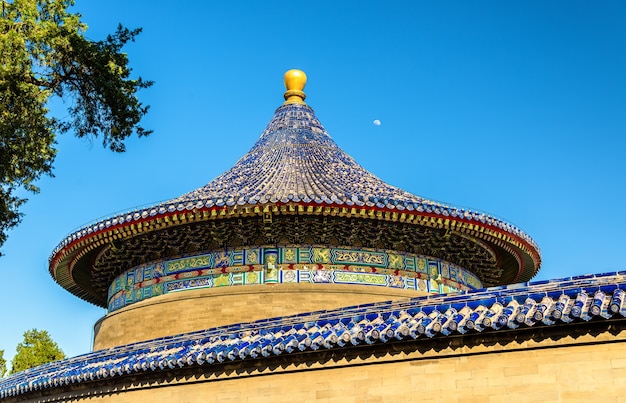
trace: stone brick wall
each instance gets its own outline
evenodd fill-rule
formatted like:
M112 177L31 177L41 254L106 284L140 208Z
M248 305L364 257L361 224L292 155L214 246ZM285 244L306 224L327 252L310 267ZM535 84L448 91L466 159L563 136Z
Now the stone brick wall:
M241 362L213 368L211 372L173 375L167 379L153 380L129 379L125 383L104 385L88 390L72 390L40 401L139 402L151 401L206 402L459 402L622 402L626 396L626 331L623 324L601 330L595 329L582 333L577 331L545 334L540 332L481 339L415 342L396 346L373 346L367 350L353 351L342 356L329 352L304 355L295 360L279 362Z

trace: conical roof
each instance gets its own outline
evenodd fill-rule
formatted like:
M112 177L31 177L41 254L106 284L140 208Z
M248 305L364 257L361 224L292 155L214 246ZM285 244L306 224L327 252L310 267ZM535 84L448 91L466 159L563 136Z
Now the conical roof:
M322 204L385 206L406 206L420 203L439 204L414 195L386 183L362 167L336 144L324 128L308 105L296 103L290 103L277 108L273 118L252 148L230 169L206 185L182 196L174 201L183 202L202 200L228 206L260 203L295 202Z
M514 226L484 213L458 208L422 198L386 183L359 165L335 143L304 100L305 74L296 70L285 74L286 102L276 110L272 119L255 144L233 167L204 186L170 201L99 221L69 235L54 251L50 259L50 272L56 281L77 296L106 307L107 289L111 281L122 272L143 263L181 254L236 245L293 243L296 236L300 242L330 242L347 246L356 239L361 246L408 251L441 258L472 271L487 286L530 280L540 268L539 248L528 235ZM270 228L264 221L268 213L296 218ZM304 224L319 236L310 238L299 237ZM307 217L305 224L296 217Z

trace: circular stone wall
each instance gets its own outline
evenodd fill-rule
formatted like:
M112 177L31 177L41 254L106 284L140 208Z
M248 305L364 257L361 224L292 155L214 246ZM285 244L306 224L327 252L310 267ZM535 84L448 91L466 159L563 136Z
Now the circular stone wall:
M148 299L125 307L110 313L97 322L94 329L94 350L102 349L156 338L232 324L306 312L339 308L347 306L392 300L400 301L428 294L428 293L411 290L345 284L299 284L264 284L239 287L203 288L171 293Z

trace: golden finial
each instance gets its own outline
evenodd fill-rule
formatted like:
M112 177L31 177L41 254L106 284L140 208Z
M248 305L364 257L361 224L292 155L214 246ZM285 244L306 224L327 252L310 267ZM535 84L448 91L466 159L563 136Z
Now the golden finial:
M284 94L285 101L284 104L305 104L304 99L307 97L303 91L307 79L306 75L303 71L296 69L292 69L287 71L284 75L284 80L285 86L287 90Z

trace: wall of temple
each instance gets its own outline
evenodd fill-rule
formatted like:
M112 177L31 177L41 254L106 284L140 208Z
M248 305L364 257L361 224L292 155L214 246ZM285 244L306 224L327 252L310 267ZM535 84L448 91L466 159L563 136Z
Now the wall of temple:
M393 346L373 346L340 356L329 351L301 355L299 360L256 360L213 367L213 372L183 374L158 381L144 380L132 377L123 384L109 384L90 389L72 390L43 401L136 402L154 401L207 402L400 402L410 401L431 402L586 402L590 401L619 402L626 396L626 333L623 323L579 332L570 325L567 331L560 330L521 332L428 340Z

